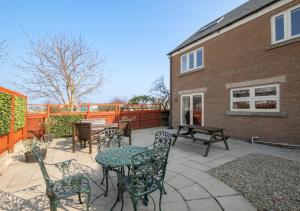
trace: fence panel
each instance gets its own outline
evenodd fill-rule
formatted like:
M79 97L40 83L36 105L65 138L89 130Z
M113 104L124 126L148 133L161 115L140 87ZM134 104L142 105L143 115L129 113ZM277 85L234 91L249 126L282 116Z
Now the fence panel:
M0 154L8 150L8 135L3 135L5 136L0 136Z
M27 97L17 92L7 89L3 87L0 87L0 93L4 93L10 95L11 97L11 108L10 127L9 133L4 135L0 136L0 153L1 153L7 150L7 151L12 152L15 144L21 140L26 138L27 136L26 123L27 103ZM16 131L15 130L15 103L15 98L18 98L16 97L20 97L24 99L25 99L25 111L24 115L25 117L25 121L24 126L20 129Z
M160 111L158 110L144 110L146 111L141 111L141 120L142 124L141 128L147 128L156 127L160 126Z
M131 119L132 121L131 125L132 129L140 129L142 125L141 124L141 111L121 111L119 114L119 118L120 120L125 119Z
M62 115L81 114L85 115L85 119L105 119L107 123L118 123L119 120L124 119L132 119L132 129L138 129L145 128L156 127L160 126L160 111L157 105L144 106L146 105L129 105L107 104L84 104L82 105L73 106L76 108L75 112L66 112L65 106L57 105L31 105L27 107L31 109L28 113L27 120L27 126L29 134L32 138L33 135L40 137L44 134L44 126L45 121L49 115Z
M32 138L35 136L39 138L43 136L45 132L44 129L45 120L47 116L46 114L28 114L27 117L27 126L28 138Z

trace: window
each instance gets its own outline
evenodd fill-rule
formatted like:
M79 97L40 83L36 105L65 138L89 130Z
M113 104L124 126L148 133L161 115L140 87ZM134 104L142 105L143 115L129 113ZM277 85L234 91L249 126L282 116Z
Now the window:
M196 50L192 51L187 54L181 56L181 73L182 73L193 70L204 67L203 66L203 47Z
M231 111L239 111L262 112L279 112L279 86L280 85L277 84L273 85L269 85L253 87L241 88L236 89L232 89L230 93L230 103L231 103L230 107Z
M291 11L291 34L292 38L294 36L300 35L300 7L297 8Z
M187 55L183 55L185 56L182 56L181 67L182 72L184 72L188 69L187 66L188 62L187 64Z
M281 16L277 16L275 19L275 40L278 41L283 40L285 36L284 27L284 15L279 15Z
M194 62L195 64L194 57L194 53L192 52L190 53L189 54L189 69L194 69Z
M300 37L300 5L297 6L283 12L272 17L272 43L274 44L287 40L298 37Z

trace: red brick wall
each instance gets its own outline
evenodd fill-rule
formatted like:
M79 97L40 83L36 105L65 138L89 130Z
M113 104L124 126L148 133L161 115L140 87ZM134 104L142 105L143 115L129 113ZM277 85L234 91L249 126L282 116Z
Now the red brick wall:
M227 129L227 133L236 137L248 139L252 136L258 136L263 140L277 143L281 142L300 145L300 38L289 44L274 48L271 48L271 27L270 20L272 15L292 6L300 3L300 0L296 0L291 3L233 29L221 35L207 41L196 47L171 58L172 83L171 87L172 93L172 122L173 126L178 126L180 119L180 96L177 91L206 87L207 89L204 95L204 125L211 126L223 127ZM230 90L225 87L226 84L274 77L284 75L288 81L280 84L280 110L287 113L287 117L268 117L246 116L230 116L225 113L230 110ZM191 50L198 48L204 46L204 61L205 69L184 75L180 75L180 56Z

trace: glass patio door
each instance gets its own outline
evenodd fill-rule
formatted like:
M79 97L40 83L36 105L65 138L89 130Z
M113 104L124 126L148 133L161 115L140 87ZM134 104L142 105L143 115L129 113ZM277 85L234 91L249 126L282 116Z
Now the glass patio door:
M203 125L203 94L191 94L189 95L182 95L181 98L181 124L201 125Z
M189 96L183 96L182 99L182 106L181 110L182 108L181 115L181 124L190 124L191 103L190 102L191 100Z
M192 96L193 105L192 110L192 117L193 125L202 125L202 95L196 95Z

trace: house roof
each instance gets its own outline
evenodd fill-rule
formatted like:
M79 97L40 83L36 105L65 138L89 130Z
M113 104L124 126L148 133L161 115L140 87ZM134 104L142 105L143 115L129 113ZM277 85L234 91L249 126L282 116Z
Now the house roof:
M202 27L195 33L178 46L167 55L169 55L176 51L177 51L213 33L219 30L240 20L266 7L275 2L279 1L281 0L250 0L226 14L222 16Z

